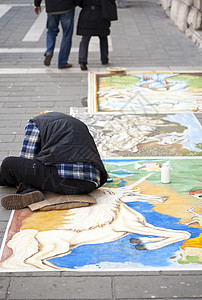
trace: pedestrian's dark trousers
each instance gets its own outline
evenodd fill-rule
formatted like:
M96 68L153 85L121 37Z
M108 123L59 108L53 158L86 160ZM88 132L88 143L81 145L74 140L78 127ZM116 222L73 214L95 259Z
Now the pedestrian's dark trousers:
M53 192L63 194L86 194L90 192L95 189L95 185L93 182L81 180L74 179L60 178L58 175L57 167L52 165L46 165L42 163L35 159L33 160L20 157L8 157L3 160L0 170L0 186L19 186L17 193L24 193L22 192L37 190Z
M87 64L88 62L88 50L89 44L91 37L92 36L82 36L82 37L79 48L79 64L82 63ZM100 37L99 35L100 45L101 62L104 64L108 63L108 41L107 36L105 37Z

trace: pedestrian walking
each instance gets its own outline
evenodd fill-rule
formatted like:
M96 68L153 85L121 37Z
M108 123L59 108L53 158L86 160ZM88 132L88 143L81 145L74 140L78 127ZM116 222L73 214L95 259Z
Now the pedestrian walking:
M47 26L46 43L46 50L44 54L45 58L43 63L47 66L50 66L54 51L55 46L56 38L59 32L59 24L61 24L63 32L58 59L58 69L68 68L72 67L72 64L68 62L70 52L72 43L72 37L74 22L74 15L75 7L74 0L62 0L58 1L50 0L45 0L47 16L47 21L46 28ZM38 15L41 11L41 4L42 0L34 0L34 12Z
M1 201L2 206L7 209L21 209L33 203L41 201L44 199L43 191L47 191L66 195L77 194L87 194L104 184L107 180L107 173L101 159L94 141L85 124L79 120L63 113L55 112L49 112L35 117L31 119L26 126L22 149L19 157L6 157L3 161L0 170L0 186L13 186L17 187L17 193L4 196Z
M77 27L77 35L81 35L82 37L79 48L79 62L81 70L88 70L87 66L88 60L88 48L90 40L92 36L99 36L100 46L101 64L105 65L109 63L108 39L108 35L110 35L110 31L111 21L117 20L117 10L115 0L76 0L76 4L82 8L81 13L80 11Z

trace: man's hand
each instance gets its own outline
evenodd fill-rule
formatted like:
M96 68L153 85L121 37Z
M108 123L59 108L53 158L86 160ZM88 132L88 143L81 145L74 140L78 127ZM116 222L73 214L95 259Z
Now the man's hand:
M34 6L34 12L38 15L41 11L41 7L39 6Z

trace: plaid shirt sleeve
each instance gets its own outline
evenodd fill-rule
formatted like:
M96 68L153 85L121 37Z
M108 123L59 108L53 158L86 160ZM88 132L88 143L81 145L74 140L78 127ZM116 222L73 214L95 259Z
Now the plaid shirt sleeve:
M96 187L99 187L100 185L101 172L96 168L92 165L87 163L71 163L67 164L57 164L56 166L58 170L58 176L62 178L68 178L84 180L93 182L94 184L95 182Z
M20 153L20 157L28 158L29 159L33 159L37 157L40 151L41 142L40 137L40 132L38 127L33 121L29 121L29 122L25 128L25 134L23 142L23 145Z

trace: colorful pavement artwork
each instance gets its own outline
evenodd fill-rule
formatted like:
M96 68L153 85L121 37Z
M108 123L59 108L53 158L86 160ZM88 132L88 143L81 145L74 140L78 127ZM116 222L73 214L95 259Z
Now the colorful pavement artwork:
M95 141L99 151L102 157L137 156L145 157L158 156L202 156L202 128L200 124L193 114L189 113L165 114L148 115L140 114L118 113L114 114L110 113L89 114L84 110L76 108L71 108L71 114L85 123L88 127Z
M192 112L202 112L202 74L190 73L131 73L120 74L89 74L89 104L88 109L71 108L71 114L86 123L96 143L109 175L108 182L102 187L91 193L97 203L84 207L69 209L32 212L29 208L13 211L5 234L1 249L0 272L35 271L82 271L193 270L202 270L202 128ZM161 183L161 166L167 162L171 165L171 181L168 185Z
M40 212L31 213L29 209L19 210L14 212L10 222L4 247L2 253L1 271L78 270L76 271L113 270L183 270L188 269L193 270L202 269L202 209L201 205L202 189L202 181L200 175L202 167L202 161L196 158L186 158L182 159L174 158L155 158L147 159L139 158L104 159L110 178L109 182L103 187L91 193L98 203L91 206L67 210ZM170 184L161 184L160 179L160 168L165 161L170 161L172 172L172 180Z
M89 73L89 113L104 112L112 112L121 111L139 113L144 113L195 112L202 112L202 73L185 73L179 72L173 73L169 72L165 73L153 73L149 72L145 73L132 72L128 73Z

